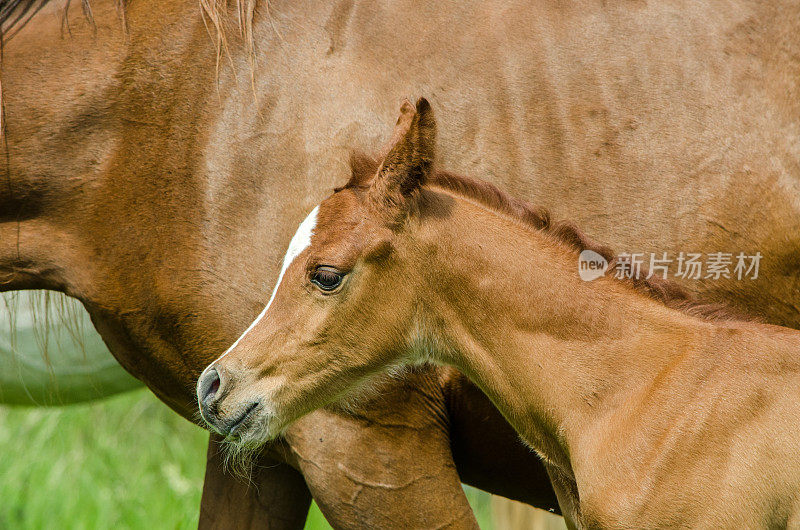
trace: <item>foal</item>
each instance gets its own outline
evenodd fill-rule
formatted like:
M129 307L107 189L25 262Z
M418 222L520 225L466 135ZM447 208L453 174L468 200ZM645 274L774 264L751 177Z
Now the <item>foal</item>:
M309 214L292 241L278 284L264 312L227 352L205 370L197 385L203 418L244 448L275 438L287 425L310 411L356 392L390 369L427 362L451 365L461 370L484 391L547 464L567 520L577 527L630 528L675 527L750 528L800 526L800 436L795 425L800 414L800 332L755 323L714 320L668 304L669 284L626 282L605 276L587 283L578 276L578 253L589 245L579 232L481 182L434 171L435 122L428 102L422 99L415 106L404 104L395 135L396 143L379 165L356 157L350 182Z

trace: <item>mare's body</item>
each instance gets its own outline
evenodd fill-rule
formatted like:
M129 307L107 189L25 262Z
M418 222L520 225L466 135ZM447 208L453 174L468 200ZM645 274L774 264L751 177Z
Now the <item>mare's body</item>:
M273 2L258 9L254 23L255 91L250 83L248 54L233 23L216 79L216 50L193 0L131 2L126 13L129 36L124 34L113 2L93 1L96 35L73 5L70 36L63 35L58 15L44 11L4 47L3 86L8 162L0 166L0 196L0 283L3 289L42 288L62 290L82 300L116 358L178 412L190 418L195 413L194 382L200 370L230 344L261 310L278 272L285 245L298 222L340 180L350 147L378 148L400 97L423 92L448 111L440 151L446 168L486 177L573 220L619 249L650 251L762 251L762 275L756 282L694 282L689 288L765 316L770 322L800 327L798 194L798 4L712 3L609 5L596 1L568 6L496 3L400 6L394 3ZM265 455L258 494L223 473L212 449L202 521L255 526L265 517L291 526L304 517L309 486L325 513L336 526L472 524L452 459L464 481L547 508L554 501L538 461L479 392L454 371L442 369L415 374L355 416L333 411L318 412L291 429L271 456L292 466L277 466Z

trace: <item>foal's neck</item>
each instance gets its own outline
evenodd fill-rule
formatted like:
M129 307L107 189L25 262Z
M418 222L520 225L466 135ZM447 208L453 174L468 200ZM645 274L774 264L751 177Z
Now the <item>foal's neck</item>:
M610 277L584 283L578 275L578 252L549 234L459 197L448 208L447 216L427 216L417 232L417 248L423 249L427 318L423 325L438 348L436 360L458 367L486 392L521 435L551 463L571 473L575 462L576 441L593 421L607 414L642 387L710 328L709 324L672 310Z

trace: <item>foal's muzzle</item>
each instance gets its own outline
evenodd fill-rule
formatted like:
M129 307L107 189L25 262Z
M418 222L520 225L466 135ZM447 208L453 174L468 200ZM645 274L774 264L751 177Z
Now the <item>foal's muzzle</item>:
M261 406L260 401L253 401L234 406L232 410L223 406L223 400L231 392L232 382L229 377L224 381L221 373L216 368L210 367L203 372L198 381L197 388L197 395L200 411L203 418L214 430L227 437L236 434L241 428L245 427L258 411Z

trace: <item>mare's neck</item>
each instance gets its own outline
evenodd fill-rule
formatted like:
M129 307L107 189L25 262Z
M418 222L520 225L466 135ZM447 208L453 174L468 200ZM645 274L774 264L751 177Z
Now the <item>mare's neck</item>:
M4 118L8 157L0 148L0 291L31 288L60 290L83 301L96 327L120 362L184 415L193 414L195 376L230 343L259 310L264 268L243 264L245 253L229 251L234 244L247 248L265 232L263 225L246 226L240 221L221 224L218 219L231 219L230 213L265 202L256 192L249 148L230 149L220 138L240 139L221 124L226 116L218 112L223 102L253 100L250 83L238 83L225 61L217 78L215 45L199 14L199 4L186 0L126 5L127 35L113 0L92 2L96 30L82 15L79 4L73 2L70 14L71 35L63 35L59 15L41 12L4 47L2 69ZM241 55L232 37L227 50ZM248 186L228 184L235 178L244 178ZM233 99L237 89L248 98ZM236 157L242 166L227 163ZM60 9L55 1L48 9Z
M131 100L138 87L128 82L133 72L147 75L143 68L130 60L134 52L143 48L139 34L125 32L115 1L92 2L93 24L74 3L65 16L60 3L52 1L4 46L2 67L4 124L0 171L0 290L27 288L58 289L85 300L93 299L97 277L106 277L115 263L106 264L106 251L114 245L113 231L130 223L131 216L115 207L109 196L131 206L137 199L125 173L137 170L131 159L144 142L127 143L129 129L144 127L151 104ZM69 19L69 33L61 26L62 16ZM128 231L128 246L135 235ZM158 137L150 129L149 138ZM104 240L98 248L96 240Z
M107 293L120 287L129 289L151 255L158 266L165 262L162 255L179 255L178 245L198 245L188 241L202 216L205 180L198 168L207 137L196 122L215 118L205 115L208 99L219 105L220 94L215 91L214 47L195 4L179 0L159 4L125 6L129 32L125 30L115 2L106 0L92 3L94 24L89 22L75 3L69 10L70 33L65 36L60 17L61 4L52 2L37 15L4 47L2 64L4 129L0 165L0 289L39 288L62 290L87 302L110 308L118 302Z
M679 356L686 352L709 325L666 307L610 277L584 283L578 275L577 252L551 236L462 199L454 199L446 216L428 216L420 227L415 245L424 261L425 307L423 328L431 334L430 340L438 346L434 360L458 367L485 391L525 440L538 450L546 460L573 476L578 472L581 439L591 428L642 389Z
M287 186L277 175L297 174L285 168L305 168L309 163L302 128L295 119L306 112L307 98L297 98L297 84L291 75L273 76L273 69L280 63L287 71L302 70L294 60L309 48L306 26L294 25L295 41L283 43L271 16L258 16L254 25L255 88L251 82L249 54L239 31L228 31L226 49L219 63L214 39L195 0L126 3L126 35L114 0L92 0L95 28L84 19L79 3L72 2L69 36L63 34L58 14L41 12L3 48L3 102L9 155L7 163L0 142L0 291L31 288L60 290L81 300L92 315L93 323L119 361L187 418L196 412L195 385L198 373L230 345L262 309L272 287L265 279L277 277L286 244L302 218L334 184L326 172L308 169L308 186ZM297 9L307 16L308 5ZM45 9L60 9L59 2ZM235 8L225 16L236 17Z
M115 139L108 122L110 86L114 84L115 65L123 49L124 36L117 21L115 31L108 31L109 6L97 5L95 11L98 25L96 34L77 8L70 9L72 36L63 37L58 16L44 11L33 18L23 30L4 46L2 72L3 137L0 146L0 290L27 288L47 288L74 291L79 279L68 271L80 270L84 276L89 265L76 263L75 255L82 242L65 221L85 210L83 206L92 189L94 177L107 165ZM61 8L54 2L44 10L51 11Z

